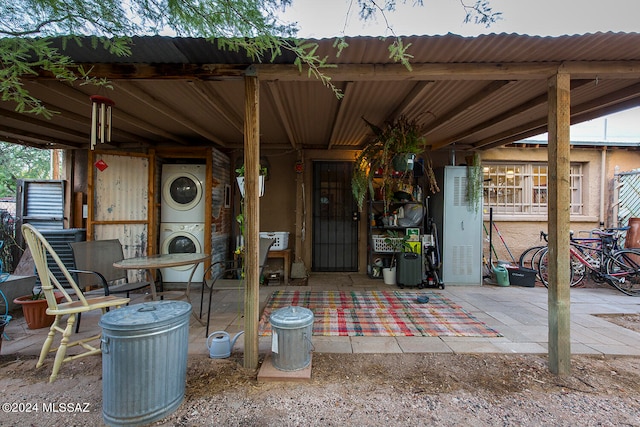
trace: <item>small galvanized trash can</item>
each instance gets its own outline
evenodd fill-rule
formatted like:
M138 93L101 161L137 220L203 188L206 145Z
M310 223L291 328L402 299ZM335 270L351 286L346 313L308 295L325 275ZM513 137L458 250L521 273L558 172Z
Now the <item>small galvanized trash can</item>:
M303 369L310 365L312 344L311 340L313 328L314 316L312 311L306 308L297 306L289 306L277 310L272 313L269 320L272 327L272 360L275 368L284 371L294 371Z
M99 324L102 328L103 419L107 425L118 426L134 426L145 425L162 418L176 410L184 398L186 378L189 326L189 318L191 311L191 304L183 301L157 301L127 306L111 311L102 316Z

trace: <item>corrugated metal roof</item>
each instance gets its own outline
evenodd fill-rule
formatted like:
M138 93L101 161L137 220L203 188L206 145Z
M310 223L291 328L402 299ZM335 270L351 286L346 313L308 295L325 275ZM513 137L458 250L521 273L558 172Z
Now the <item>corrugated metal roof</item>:
M115 57L85 42L82 47L70 42L66 51L76 62L93 64L112 81L114 89L109 90L77 85L72 87L41 76L27 81L25 86L60 114L50 120L15 114L11 103L0 102L0 137L11 142L49 146L88 147L90 108L89 95L99 93L115 100L113 146L121 148L179 145L213 145L230 148L241 147L243 140L244 90L243 72L253 64L260 80L261 143L264 149L320 148L351 149L361 146L371 135L362 118L378 124L401 115L420 121L429 142L439 149L455 142L457 146L480 149L508 143L546 131L547 107L547 79L562 67L572 75L572 119L579 122L640 104L640 33L597 33L581 35L542 37L513 34L496 34L468 37L453 35L403 37L404 44L409 44L414 69L411 73L389 58L388 44L392 41L371 37L348 37L349 47L336 58L332 39L315 40L319 43L318 54L337 66L325 70L345 96L339 99L316 79L297 72L293 54L287 52L273 60L255 64L241 52L224 51L203 38L134 37L131 57Z

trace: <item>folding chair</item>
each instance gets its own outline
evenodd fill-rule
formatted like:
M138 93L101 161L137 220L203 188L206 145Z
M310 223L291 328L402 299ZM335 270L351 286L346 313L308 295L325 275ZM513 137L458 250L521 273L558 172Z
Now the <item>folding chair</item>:
M54 363L49 382L53 382L56 378L62 363L82 357L101 353L100 346L91 345L91 341L100 340L101 334L70 342L70 338L77 315L81 313L99 309L104 313L109 308L117 308L125 305L129 302L129 298L113 296L86 297L76 283L74 279L55 251L38 230L29 224L23 224L22 229L23 235L31 251L35 265L48 306L46 313L55 316L54 321L44 342L36 367L41 367L48 352L56 351ZM71 287L70 292L59 282L49 268L47 261L48 255L61 271ZM85 349L85 352L65 357L67 348L73 346L79 346ZM51 348L55 336L58 331L62 336L58 348ZM56 298L56 293L64 295L65 302L57 303ZM67 316L66 328L61 326L63 316Z
M237 273L240 278L240 281L244 282L244 278L240 277L241 273L240 268L228 268L228 262L219 261L213 263L205 270L203 278L203 283L201 291L200 317L202 317L203 302L204 296L204 289L209 288L208 312L207 313L206 336L208 336L210 321L210 313L212 301L212 296L214 291L214 287L217 281L224 277L229 272ZM259 274L262 274L268 258L268 254L271 247L275 243L276 239L264 238L260 238L259 245ZM208 280L209 273L213 276Z

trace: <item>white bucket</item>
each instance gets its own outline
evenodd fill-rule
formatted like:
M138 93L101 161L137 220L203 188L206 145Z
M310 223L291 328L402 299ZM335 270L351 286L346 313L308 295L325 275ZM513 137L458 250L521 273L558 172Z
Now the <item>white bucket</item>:
M397 268L394 267L390 268L384 268L382 269L383 275L383 280L385 284L390 285L396 285L396 269Z

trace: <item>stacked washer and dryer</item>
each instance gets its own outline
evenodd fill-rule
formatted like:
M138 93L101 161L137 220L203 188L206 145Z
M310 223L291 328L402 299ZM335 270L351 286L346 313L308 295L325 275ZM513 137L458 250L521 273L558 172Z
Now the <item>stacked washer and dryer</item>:
M161 215L160 250L162 254L179 253L191 253L204 252L205 232L205 208L206 198L204 194L205 189L206 165L202 164L166 164L162 166L161 185ZM191 273L193 266L182 266L162 269L163 282L187 282ZM199 264L191 281L196 282L202 281L204 268L202 264Z

